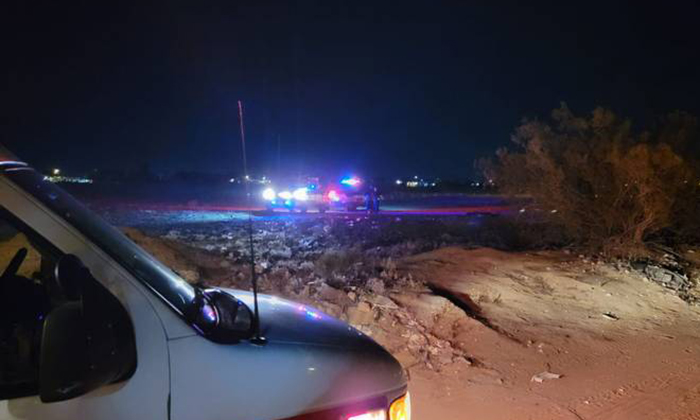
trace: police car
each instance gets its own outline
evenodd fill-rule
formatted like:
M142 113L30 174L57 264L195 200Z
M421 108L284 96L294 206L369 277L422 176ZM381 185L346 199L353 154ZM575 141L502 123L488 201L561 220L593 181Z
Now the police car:
M323 183L317 178L313 178L305 182L288 184L284 187L267 186L260 194L268 210L283 209L290 211L306 212L310 209L314 209L321 213L331 210L349 211L364 210L379 211L379 196L375 187L356 176L346 176L335 182Z

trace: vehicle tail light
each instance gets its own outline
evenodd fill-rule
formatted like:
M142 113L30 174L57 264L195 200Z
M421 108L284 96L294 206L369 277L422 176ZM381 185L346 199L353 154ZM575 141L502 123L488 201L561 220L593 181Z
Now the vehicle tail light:
M350 417L346 420L386 420L386 413L384 409L368 412Z
M411 420L411 411L410 394L408 393L400 398L394 401L391 405L389 411L389 420Z
M335 190L331 190L330 192L329 190L328 196L329 200L334 201L332 202L337 202L340 200L340 196L339 195Z

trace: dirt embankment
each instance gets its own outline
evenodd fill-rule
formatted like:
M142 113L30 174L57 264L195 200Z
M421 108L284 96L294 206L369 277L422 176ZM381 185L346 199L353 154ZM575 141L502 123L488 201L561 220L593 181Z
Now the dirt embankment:
M426 419L441 416L455 416L468 407L475 418L488 419L514 418L567 419L697 419L700 408L700 309L687 304L670 291L648 280L636 272L599 263L593 263L562 253L512 254L486 249L467 250L456 248L447 248L406 259L402 267L455 298L468 296L480 318L489 322L474 330L458 329L454 338L481 362L488 375L470 370L447 378L440 376L441 384L436 391L432 374L421 375L414 383L427 402L441 399L441 404L431 404L433 412L425 411ZM562 377L538 382L536 374L549 372ZM418 395L417 410L422 411Z
M342 281L336 270L358 271L363 262L358 256L316 254L305 260L285 259L286 253L273 260L273 266L259 267L265 291L310 303L366 332L390 350L410 372L416 419L700 419L700 308L686 304L673 293L633 270L590 261L560 252L538 253L505 253L489 249L448 247L391 261L379 260L377 274L360 284ZM179 237L172 239L152 238L130 229L131 237L191 281L202 281L222 286L245 287L247 279L239 275L243 269L238 262ZM277 262L286 261L281 275Z

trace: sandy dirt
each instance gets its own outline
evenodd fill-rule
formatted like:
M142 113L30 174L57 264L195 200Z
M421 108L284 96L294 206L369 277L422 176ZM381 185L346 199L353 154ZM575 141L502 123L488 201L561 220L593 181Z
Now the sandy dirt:
M356 326L373 337L396 356L409 372L415 420L447 419L588 419L681 420L700 419L700 307L689 305L667 290L635 272L588 260L562 252L506 253L487 248L471 249L448 247L404 258L397 263L397 270L415 279L414 283L377 292L357 290L349 293L323 284L315 293L285 297L307 302ZM128 230L129 236L194 282L201 279L213 285L230 267L215 256L187 248L181 242L145 237L135 230ZM561 376L539 382L532 377L545 372Z
M617 270L608 265L589 263L562 253L514 254L485 249L470 250L447 248L406 259L401 266L455 297L470 297L468 311L475 311L483 323L456 321L451 332L453 341L476 360L476 364L439 373L420 367L411 371L415 418L420 419L679 419L700 419L700 309L687 304L666 290L633 273ZM561 378L534 382L533 376L542 372L557 373Z

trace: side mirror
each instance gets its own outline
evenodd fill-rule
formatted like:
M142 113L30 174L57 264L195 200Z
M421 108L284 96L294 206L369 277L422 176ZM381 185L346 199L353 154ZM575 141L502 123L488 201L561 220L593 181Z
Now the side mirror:
M55 269L55 277L60 288L67 300L75 301L80 299L81 287L82 279L90 277L89 270L85 267L80 259L76 255L68 254L60 258Z
M254 316L250 309L241 301L230 294L217 289L206 289L197 286L195 301L185 316L189 322L195 326L206 337L215 342L223 344L232 344L251 337L254 331Z
M130 317L117 298L96 280L78 258L72 255L66 255L58 263L56 273L58 282L67 301L51 311L45 319L41 347L39 377L39 394L42 402L55 402L77 397L108 384L124 380L132 375L136 367L136 353L134 333Z
M47 317L44 323L40 360L40 397L43 402L52 402L70 399L84 394L88 391L85 379L87 375L86 357L88 352L82 306L79 302L71 302L54 309Z
M235 343L241 340L251 338L254 332L254 316L250 309L241 301L228 293L217 290L208 293L212 303L216 308L219 317L218 326L211 337L214 341L222 343Z

